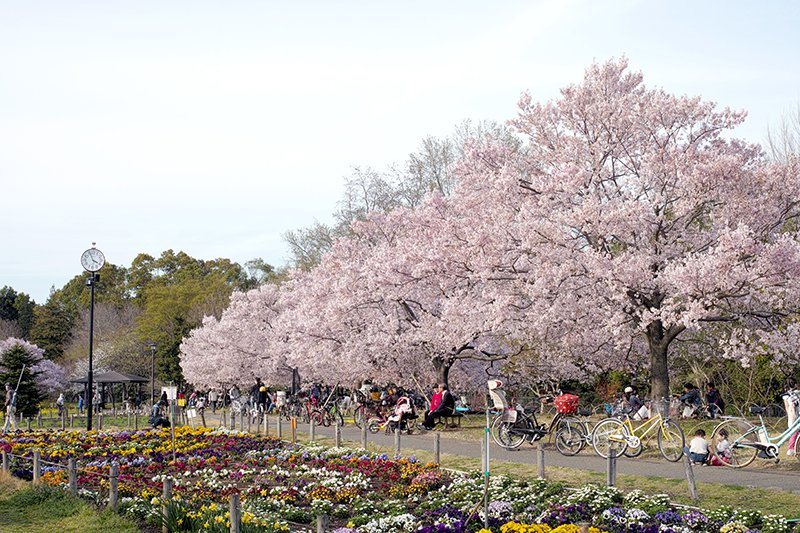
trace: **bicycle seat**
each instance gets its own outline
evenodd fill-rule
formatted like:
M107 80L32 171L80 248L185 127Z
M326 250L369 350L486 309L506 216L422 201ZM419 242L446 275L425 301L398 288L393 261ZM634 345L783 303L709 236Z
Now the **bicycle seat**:
M755 405L752 405L749 410L751 414L763 414L766 410L766 408Z

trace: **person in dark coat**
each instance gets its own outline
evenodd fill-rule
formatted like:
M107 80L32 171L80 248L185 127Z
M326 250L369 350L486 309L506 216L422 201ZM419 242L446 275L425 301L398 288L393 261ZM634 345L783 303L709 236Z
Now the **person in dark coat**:
M441 382L438 386L438 390L441 394L441 401L439 405L435 410L431 410L426 416L422 425L424 428L429 430L433 428L435 424L434 420L438 417L443 416L452 416L455 410L455 399L448 389L447 385Z

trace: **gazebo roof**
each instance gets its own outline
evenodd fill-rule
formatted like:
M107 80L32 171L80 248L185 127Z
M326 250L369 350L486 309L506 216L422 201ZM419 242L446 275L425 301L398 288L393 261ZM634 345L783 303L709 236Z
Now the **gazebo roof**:
M149 379L138 376L123 373L115 371L111 371L93 375L93 383L144 383L149 382ZM72 383L79 383L84 384L88 382L88 377L84 377L84 378L73 380Z

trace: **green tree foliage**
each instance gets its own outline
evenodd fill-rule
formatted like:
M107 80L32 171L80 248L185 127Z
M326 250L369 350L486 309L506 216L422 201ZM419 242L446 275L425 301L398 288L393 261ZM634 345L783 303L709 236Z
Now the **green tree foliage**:
M20 338L27 339L34 321L34 314L35 302L26 293L19 293L9 286L5 286L0 289L0 320L6 320L15 324L18 329Z
M19 380L19 386L17 390L17 413L26 416L32 416L38 413L40 402L44 400L45 394L37 388L36 379L37 373L31 369L36 360L22 345L16 345L0 354L0 383L11 383L12 388L16 387Z
M189 331L201 324L204 315L220 316L227 304L233 290L248 290L275 279L277 275L272 266L260 259L250 260L243 266L224 258L209 260L196 259L181 251L166 250L158 257L142 253L136 257L128 268L107 263L99 272L100 280L95 286L95 317L94 342L96 361L110 369L140 373L149 369L148 343L157 342L157 374L164 381L181 382L182 378L178 361L180 341ZM35 319L30 340L45 350L45 356L72 365L85 359L88 345L88 311L90 300L90 289L86 283L88 275L81 272L58 290L53 290L47 302L33 311Z
M142 313L137 320L136 333L143 345L154 341L157 345L156 361L158 377L166 381L182 382L182 374L179 364L179 347L182 340L191 330L201 324L203 316L212 315L219 317L228 303L230 295L233 289L224 273L218 272L205 275L195 272L198 278L182 277L182 282L164 285L154 282L144 290L143 296L145 303Z
M77 316L77 304L64 297L60 291L53 291L45 304L37 307L34 312L34 323L30 332L30 341L44 350L45 357L52 360L60 360L72 336L72 332Z

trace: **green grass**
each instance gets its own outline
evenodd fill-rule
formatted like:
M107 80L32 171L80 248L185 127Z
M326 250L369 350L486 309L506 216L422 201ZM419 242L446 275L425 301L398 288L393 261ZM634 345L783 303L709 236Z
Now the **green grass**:
M62 490L44 486L37 486L0 474L0 530L4 533L49 533L53 532L100 533L111 531L118 533L137 533L141 531L132 523L111 511L99 511L80 499L71 496Z

